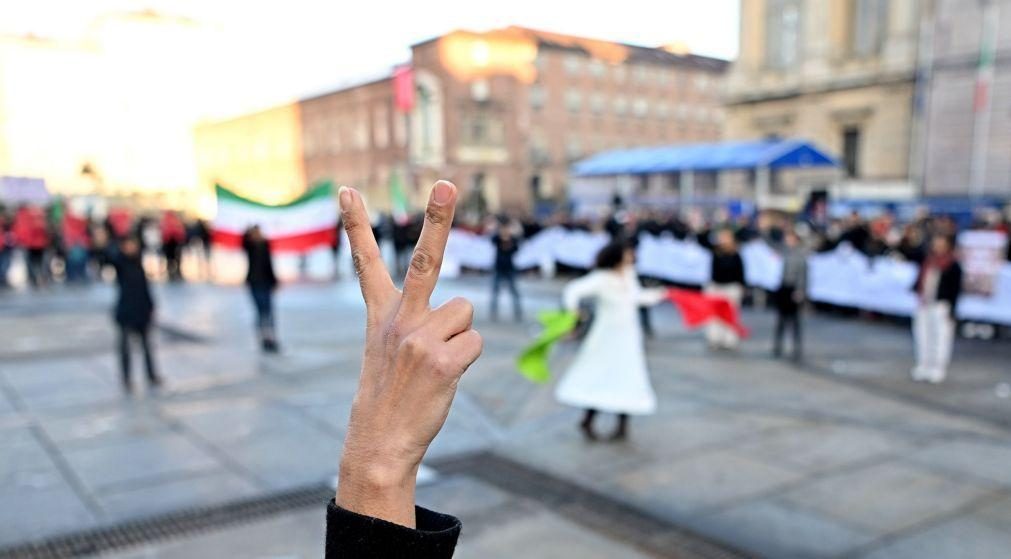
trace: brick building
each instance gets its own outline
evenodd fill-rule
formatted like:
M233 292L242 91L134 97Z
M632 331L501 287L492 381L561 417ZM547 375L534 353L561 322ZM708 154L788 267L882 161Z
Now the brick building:
M722 127L722 78L728 62L663 48L648 48L513 27L481 33L457 31L412 46L415 104L409 115L395 110L393 78L387 78L296 102L303 168L291 175L311 182L326 178L363 188L374 207L389 207L389 175L399 172L415 205L421 204L427 186L439 177L451 179L461 188L466 209L476 210L529 210L537 201L563 198L570 164L575 160L603 149L720 139ZM197 129L198 147L237 155L213 169L201 169L201 175L226 182L252 159L237 159L244 149L241 135L225 135L238 144L224 150L199 140L220 133L219 127L242 127L243 117Z

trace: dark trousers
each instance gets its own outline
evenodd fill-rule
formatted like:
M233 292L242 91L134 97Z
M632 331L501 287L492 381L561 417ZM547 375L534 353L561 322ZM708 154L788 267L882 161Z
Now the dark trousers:
M119 347L121 371L124 385L129 386L131 383L131 358L130 345L129 341L131 337L138 337L142 348L146 370L148 380L153 384L157 384L157 375L154 365L148 334L149 327L137 328L120 325L119 330Z
M29 283L33 287L39 287L46 282L47 278L44 268L44 249L39 249L31 248L27 250L27 270Z
M272 304L273 289L269 286L249 285L250 293L256 309L257 317L256 327L261 343L272 343L274 340L274 324Z
M514 317L517 321L522 319L522 307L519 293L516 284L515 275L515 271L496 271L493 276L492 287L491 312L493 318L497 318L498 314L498 307L499 293L504 283L511 295L513 305Z
M795 290L792 286L783 286L776 294L776 301L777 317L774 338L774 355L778 357L783 353L783 341L787 328L791 328L793 341L793 359L800 360L802 353L802 327L800 313L800 305L792 298Z

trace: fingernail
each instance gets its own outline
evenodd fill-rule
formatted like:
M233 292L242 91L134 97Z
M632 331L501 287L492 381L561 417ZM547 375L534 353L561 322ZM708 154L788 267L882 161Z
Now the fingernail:
M433 190L433 194L432 198L435 203L439 205L444 205L449 202L453 194L454 186L450 183L443 181L438 181Z
M339 198L341 206L345 208L349 208L352 202L352 194L351 189L345 186L341 186L339 189Z

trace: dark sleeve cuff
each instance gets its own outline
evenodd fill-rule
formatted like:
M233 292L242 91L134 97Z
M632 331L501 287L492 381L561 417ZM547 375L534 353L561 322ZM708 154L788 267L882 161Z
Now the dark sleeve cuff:
M394 558L447 559L452 557L461 529L461 522L455 517L434 512L421 507L415 507L416 530L383 520L358 514L339 507L331 499L327 511L326 558L368 558L381 559Z

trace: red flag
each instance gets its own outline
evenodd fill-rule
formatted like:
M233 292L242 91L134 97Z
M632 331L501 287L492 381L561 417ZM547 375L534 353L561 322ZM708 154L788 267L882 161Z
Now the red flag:
M396 67L393 73L394 103L395 108L400 111L405 113L409 112L413 109L415 102L415 98L413 70L409 65Z
M678 309L686 326L692 328L702 325L712 320L719 320L734 330L742 337L747 338L750 333L740 320L739 314L735 306L726 298L694 291L678 289L669 289L666 296Z

